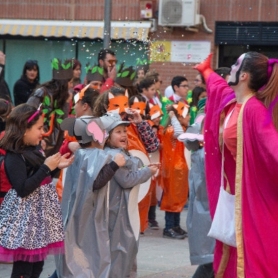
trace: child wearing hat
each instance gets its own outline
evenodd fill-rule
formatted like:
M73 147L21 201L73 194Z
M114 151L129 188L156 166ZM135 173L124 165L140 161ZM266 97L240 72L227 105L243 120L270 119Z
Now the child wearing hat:
M140 185L148 180L155 174L158 169L158 165L152 165L144 166L139 158L131 155L127 150L128 139L127 128L131 123L128 121L123 121L118 113L113 113L114 122L107 130L109 134L108 138L105 144L105 152L113 157L121 154L125 157L125 165L119 169L112 178L110 182L109 207L109 230L110 248L111 264L109 277L131 277L132 272L136 271L136 257L138 250L140 223L138 204L138 199L139 187L145 185Z
M93 115L92 110L96 99L99 94L96 90L90 88L90 85L88 85L85 87L78 93L74 96L74 100L75 104L74 107L75 115L77 118L83 116L91 116ZM66 130L64 133L64 140L59 150L59 151L62 155L68 153L70 154L75 153L76 150L80 148L79 144L74 136L69 136L68 132ZM64 173L63 169L60 173L59 178L56 184L56 188L58 195L58 196L61 201L63 189L64 183Z
M108 277L110 266L110 254L108 228L108 199L109 187L108 182L118 169L125 164L125 158L120 154L116 155L112 160L110 155L104 152L102 149L106 139L106 130L113 122L108 115L98 118L86 116L78 118L68 118L63 121L61 128L68 131L69 135L75 136L81 147L75 153L75 158L74 162L68 170L65 179L65 185L62 198L62 211L65 233L65 255L56 256L56 264L58 277L63 278L89 277Z

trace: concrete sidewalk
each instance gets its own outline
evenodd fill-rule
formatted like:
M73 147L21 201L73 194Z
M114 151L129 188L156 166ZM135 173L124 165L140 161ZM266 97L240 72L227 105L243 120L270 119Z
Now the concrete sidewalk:
M190 266L188 241L187 238L183 240L166 239L162 237L162 232L165 224L164 217L164 212L157 209L157 219L160 229L155 231L148 229L143 236L140 237L139 253L137 257L138 267L138 277L161 278L159 277L170 278L188 278L192 276L197 266ZM41 278L47 278L53 273L55 266L53 256L49 256L45 262L43 273L41 274ZM10 264L0 264L0 278L9 278L11 273L12 265ZM185 209L181 214L181 227L185 229L185 223L187 211Z

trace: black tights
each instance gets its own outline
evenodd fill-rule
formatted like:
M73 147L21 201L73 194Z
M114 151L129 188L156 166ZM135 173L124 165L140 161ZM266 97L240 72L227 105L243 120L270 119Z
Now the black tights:
M34 262L34 263L22 261L17 261L13 263L13 267L12 271L11 278L38 278L40 275L43 269L44 261Z
M192 277L193 278L214 278L213 263L209 263L207 264L199 265L197 269L196 270L196 271Z

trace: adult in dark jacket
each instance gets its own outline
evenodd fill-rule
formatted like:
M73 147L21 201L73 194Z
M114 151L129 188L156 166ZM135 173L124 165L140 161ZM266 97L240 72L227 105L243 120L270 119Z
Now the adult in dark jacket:
M22 103L26 103L28 99L35 89L39 84L40 75L39 72L39 68L38 64L36 60L29 60L24 64L22 75L20 79L16 81L16 82L13 89L14 99L15 105L18 105Z
M4 75L5 59L5 55L1 50L0 52L0 98L7 99L5 100L11 101L10 91L6 82L4 79Z

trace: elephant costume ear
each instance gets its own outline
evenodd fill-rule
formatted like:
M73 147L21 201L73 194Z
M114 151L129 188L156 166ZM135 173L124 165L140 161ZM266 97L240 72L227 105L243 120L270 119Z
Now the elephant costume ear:
M88 143L94 140L96 141L94 137L90 134L87 133L87 127L88 123L95 117L86 116L82 116L84 117L76 118L70 117L63 120L61 124L61 129L63 130L67 130L70 136L75 136L75 137L79 143L84 143L82 144Z
M95 118L88 123L86 131L87 131L87 134L92 136L93 140L99 143L99 144L103 144L105 140L105 131L102 127L101 129L101 121L100 123L99 118Z
M202 127L203 121L205 117L205 114L201 114L196 117L194 124L190 125L187 129L186 132L178 136L178 140L184 143L186 147L189 151L195 151L202 147L203 145L204 137L202 133Z

